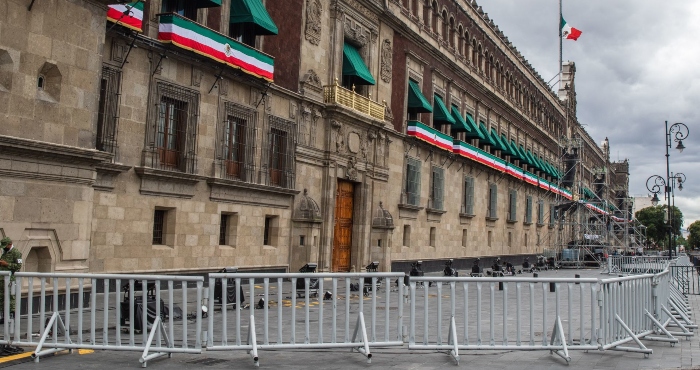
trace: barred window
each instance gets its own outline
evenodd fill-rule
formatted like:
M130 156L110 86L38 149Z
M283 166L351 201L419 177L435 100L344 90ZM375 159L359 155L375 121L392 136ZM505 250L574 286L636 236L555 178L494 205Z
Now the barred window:
M432 170L431 202L431 206L430 208L438 210L443 210L443 203L444 181L444 169L437 167L433 167Z
M121 72L119 69L105 65L102 67L102 73L99 98L97 126L96 149L117 155L117 127L119 111Z
M220 222L219 239L219 245L227 245L227 238L228 240L227 235L229 225L229 215L227 214L221 214Z
M194 173L196 169L196 146L199 93L175 85L159 82L157 86L157 111L154 132L154 153L157 157L151 162L154 167L167 170Z
M419 160L412 158L407 158L406 169L406 176L404 192L405 194L405 202L410 205L419 206L420 198L420 170L421 164Z
M166 210L155 210L154 213L153 234L152 243L155 245L160 245L164 244L164 228L165 224Z
M509 210L508 214L507 221L514 222L517 220L517 191L513 189L512 188L509 192Z
M464 177L464 195L462 207L462 214L473 215L474 213L474 177Z
M528 195L526 199L526 206L525 223L530 224L532 223L532 217L533 205L532 196Z
M539 200L538 203L538 211L537 224L539 225L543 225L544 223L544 212L545 214L544 207L544 202L543 200Z
M225 119L222 125L221 138L221 158L223 159L221 173L224 178L251 182L252 180L255 168L254 161L255 145L255 124L256 120L254 111L245 108L229 102L224 103L225 115Z
M294 158L296 139L295 133L297 132L295 123L275 116L269 116L270 128L266 139L267 141L263 151L264 157L262 163L263 178L266 179L265 185L276 186L286 188L293 188L295 179Z
M489 206L487 212L487 217L489 218L496 219L497 217L497 184L493 183L489 183Z

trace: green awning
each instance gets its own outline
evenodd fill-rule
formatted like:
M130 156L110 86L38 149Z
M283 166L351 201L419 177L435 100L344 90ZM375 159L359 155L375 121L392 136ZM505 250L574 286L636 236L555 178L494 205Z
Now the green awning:
M540 167L539 163L536 159L535 157L530 150L526 150L526 155L528 158L531 166L535 167L537 169L541 168Z
M419 87L415 81L409 80L408 99L408 111L412 113L432 113L433 111L431 105L423 95Z
M510 146L514 156L516 160L517 159L522 161L523 159L517 145L514 140L511 140L510 142Z
M527 153L523 146L519 144L518 149L520 153L520 157L523 162L531 166L534 166L529 157L528 159Z
M505 148L504 153L514 158L511 159L517 159L511 147L505 134L506 133L502 133L500 137L500 140L504 147Z
M491 136L483 121L480 121L479 126L480 129L484 134L485 139L481 140L481 144L484 144L492 146L495 148L497 144L496 143Z
M499 135L494 127L492 127L491 130L491 136L493 140L496 144L497 149L500 150L506 154L509 152L509 148L502 142Z
M543 165L543 169L546 174L550 176L553 176L553 173L551 167L547 161L543 159L540 159L540 163Z
M439 95L434 95L434 102L433 109L434 107L433 116L433 123L441 123L450 124L454 125L456 123Z
M198 8L205 8L221 6L221 0L195 0L195 7Z
M592 191L586 187L583 187L583 195L588 199L593 199L597 198L596 194Z
M258 35L278 35L278 29L275 23L270 16L261 0L231 0L230 17L230 24L247 23L252 24L256 26L256 31L254 32ZM218 2L219 7L221 4L221 0L205 0L211 2ZM199 2L203 2L203 0L198 0Z
M466 119L468 123L472 130L472 131L467 133L467 137L472 138L476 138L480 140L485 140L485 136L484 135L476 124L473 118L470 113L467 113Z
M355 85L375 85L376 83L358 51L355 47L345 42L343 52L343 76L351 76L355 77Z
M458 108L453 105L451 108L451 112L452 116L455 120L455 124L453 125L452 130L454 132L470 132L472 131L468 124L462 116L459 111Z

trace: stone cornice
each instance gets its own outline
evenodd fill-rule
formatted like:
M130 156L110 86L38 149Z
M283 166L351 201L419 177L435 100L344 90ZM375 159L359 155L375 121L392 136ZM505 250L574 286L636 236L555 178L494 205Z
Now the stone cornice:
M93 166L103 162L110 161L113 156L111 153L104 152L94 149L89 149L22 138L0 135L0 153L14 155L26 158L36 158L48 160L55 162L66 162L77 165L88 165Z

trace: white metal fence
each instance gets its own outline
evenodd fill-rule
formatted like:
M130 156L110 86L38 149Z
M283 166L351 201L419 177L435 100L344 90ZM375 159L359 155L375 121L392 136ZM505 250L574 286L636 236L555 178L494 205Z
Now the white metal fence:
M652 354L641 340L667 341L674 345L680 337L689 337L697 327L680 284L667 267L658 273L607 278L452 277L412 276L406 288L403 273L212 273L210 277L100 274L15 273L16 284L10 284L9 273L0 273L5 285L3 310L5 319L0 343L36 347L33 355L36 361L50 353L81 348L140 352L139 360L144 368L151 359L175 353L199 354L203 351L244 350L251 354L255 366L259 363L259 351L331 348L349 348L363 354L370 363L373 348L407 345L409 350L446 350L459 362L459 350L548 350L570 362L570 350L618 350ZM16 317L10 321L10 297L16 295ZM404 304L410 306L406 324L404 321ZM636 262L636 266L657 262Z
M665 270L669 265L670 261L668 257L658 256L609 256L607 260L607 272L610 274L639 274L658 273Z

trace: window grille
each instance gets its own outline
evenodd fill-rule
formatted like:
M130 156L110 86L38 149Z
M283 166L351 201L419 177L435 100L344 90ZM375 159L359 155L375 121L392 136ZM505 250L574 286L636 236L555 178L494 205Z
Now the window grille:
M199 93L175 85L159 82L156 88L156 110L154 126L153 149L154 158L151 162L153 167L166 170L196 173L196 148Z
M491 218L497 218L497 184L492 183L490 184L489 185L489 200L488 217Z
M119 69L104 65L102 71L98 111L96 149L114 154L115 158L117 155L117 128L119 112L121 72Z
M431 199L432 203L431 208L438 210L443 210L443 202L444 180L444 169L437 167L432 167L432 176Z
M254 111L246 109L235 104L228 102L224 104L225 116L222 126L221 134L220 155L222 159L221 164L221 176L228 179L252 182L255 171L254 156L255 150L256 120L256 116Z
M416 159L412 158L408 158L406 166L406 180L404 192L405 194L405 202L410 205L419 206L420 198L420 167L421 163Z
M552 204L550 204L550 209L549 222L549 226L552 227L554 226L555 222L556 215L555 210L555 206Z
M152 243L155 245L160 245L164 244L163 241L165 219L167 211L163 210L155 210L154 213L153 236L153 240Z
M543 225L544 223L544 201L540 200L538 202L538 213L537 222L539 225Z
M296 141L296 126L294 122L273 116L269 116L269 130L267 134L266 143L262 152L263 155L261 168L263 184L285 188L294 188L295 176L295 164L294 157Z
M464 181L464 195L462 209L462 213L469 215L474 215L474 177L465 177Z
M264 245L270 245L271 237L271 225L272 217L267 216L269 217L265 217L264 227L263 244Z

